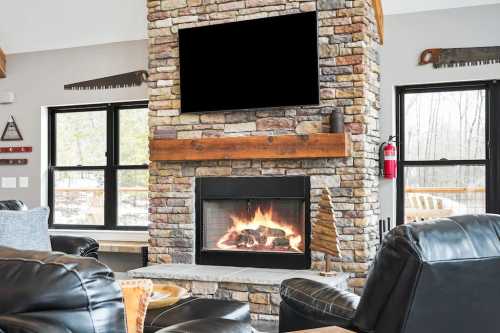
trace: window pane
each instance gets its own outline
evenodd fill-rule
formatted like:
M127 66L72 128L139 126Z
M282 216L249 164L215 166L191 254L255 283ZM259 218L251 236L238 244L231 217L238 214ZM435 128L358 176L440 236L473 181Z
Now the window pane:
M405 167L405 222L410 222L457 215L468 214L476 214L485 213L485 166L439 166L437 167Z
M104 225L104 171L55 171L54 176L54 224L89 225Z
M118 170L118 226L148 226L148 190L149 174L148 170Z
M468 91L405 94L405 160L439 160L444 158L452 160L485 159L485 90L472 90Z
M120 165L141 165L148 164L149 159L148 136L148 109L126 109L120 111Z
M56 154L57 166L101 166L106 164L106 112L100 111L94 111L90 112L57 113L56 117Z

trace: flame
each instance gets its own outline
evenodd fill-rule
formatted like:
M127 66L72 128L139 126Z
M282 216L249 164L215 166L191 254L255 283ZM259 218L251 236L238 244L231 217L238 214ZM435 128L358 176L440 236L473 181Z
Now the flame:
M224 250L232 250L240 248L237 245L227 244L233 234L240 234L246 230L258 230L263 227L283 231L285 234L285 238L289 239L289 247L295 251L302 252L299 248L302 242L302 236L290 225L285 223L281 223L273 219L273 212L272 208L263 213L261 208L258 206L252 219L248 220L241 218L235 215L231 215L232 224L225 234L221 237L217 243L217 247ZM253 235L249 235L250 239L242 246L251 249L259 245L258 240ZM273 248L273 242L279 237L267 236L265 246L268 250Z

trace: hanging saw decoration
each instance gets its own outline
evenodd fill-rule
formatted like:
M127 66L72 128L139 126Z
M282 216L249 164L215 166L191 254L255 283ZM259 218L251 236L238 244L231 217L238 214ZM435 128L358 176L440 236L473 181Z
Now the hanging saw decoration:
M144 70L139 70L132 72L110 76L91 80L83 81L65 85L64 88L66 90L85 90L106 89L123 88L130 87L139 86L148 81L148 72Z
M487 64L500 63L500 46L494 47L484 47L462 48L441 48L427 49L423 51L420 57L419 65L433 64L434 68L451 67L455 67L474 66Z

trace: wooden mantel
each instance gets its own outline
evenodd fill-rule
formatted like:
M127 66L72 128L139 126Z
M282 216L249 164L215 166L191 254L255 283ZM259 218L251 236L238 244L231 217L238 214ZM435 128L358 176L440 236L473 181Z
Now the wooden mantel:
M5 78L6 76L6 58L4 53L0 47L0 78Z
M380 44L383 45L384 43L384 16L382 4L382 0L373 0L373 4L377 26L377 30L379 35L380 40Z
M192 161L225 160L270 159L328 158L339 157L348 157L351 153L351 143L349 134L343 133L317 133L319 134L301 135L259 136L233 137L194 139L155 139L150 141L151 161Z

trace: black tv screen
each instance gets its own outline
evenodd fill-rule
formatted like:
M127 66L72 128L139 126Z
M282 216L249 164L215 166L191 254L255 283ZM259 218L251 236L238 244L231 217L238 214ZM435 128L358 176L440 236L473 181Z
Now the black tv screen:
M179 38L181 112L196 112L230 110L285 106L310 105L319 104L317 16L315 12L304 13L193 28L179 29Z

